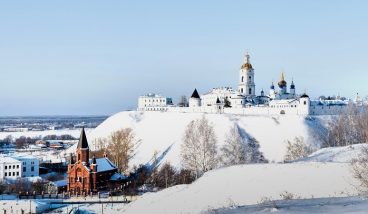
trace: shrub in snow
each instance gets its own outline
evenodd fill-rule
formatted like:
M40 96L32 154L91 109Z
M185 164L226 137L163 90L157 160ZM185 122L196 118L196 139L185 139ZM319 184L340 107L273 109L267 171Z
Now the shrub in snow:
M217 139L215 135L214 128L204 116L200 119L194 120L189 123L186 128L183 138L183 142L181 145L181 158L182 164L184 168L190 170L195 174L196 178L200 176L205 172L211 170L217 166Z
M352 162L352 170L354 177L360 181L360 187L359 189L365 194L367 194L368 192L368 145L363 147L362 148L361 153L357 159L353 159Z
M235 124L231 128L225 139L225 144L221 148L221 152L220 161L221 165L226 166L241 164L255 163L264 161L263 155L259 150L259 145L257 141L253 138L249 136L245 136L245 131L240 129L240 127Z
M301 137L296 137L293 142L292 142L288 140L287 143L287 149L286 154L284 160L287 162L295 160L306 157L310 154L314 152L314 149L310 146L305 143L303 138Z
M287 191L286 191L282 193L281 192L280 196L282 199L283 200L289 200L296 199L300 199L300 197L295 197L297 196Z

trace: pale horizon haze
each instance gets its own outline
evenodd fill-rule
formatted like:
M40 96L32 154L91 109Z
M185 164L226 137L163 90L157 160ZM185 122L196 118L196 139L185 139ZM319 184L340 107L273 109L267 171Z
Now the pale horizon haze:
M297 93L307 92L311 97L339 95L353 99L358 94L363 97L368 95L367 79L368 37L368 1L288 1L284 0L272 1L261 0L257 1L184 1L180 2L166 1L55 1L37 0L35 1L0 1L0 116L51 115L110 115L120 111L136 108L138 96L151 92L170 97L177 103L181 95L190 96L195 87L201 95L214 87L229 86L237 89L239 70L246 52L249 52L251 62L255 70L255 79L257 95L263 89L267 94L272 80L276 84L283 70L289 87L292 78L296 85Z

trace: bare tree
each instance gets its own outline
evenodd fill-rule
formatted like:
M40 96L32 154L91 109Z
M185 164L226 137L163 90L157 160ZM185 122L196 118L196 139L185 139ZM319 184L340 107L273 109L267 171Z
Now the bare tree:
M114 163L118 168L120 172L124 172L128 169L129 165L128 165L130 160L134 155L134 151L141 141L142 140L136 140L132 129L128 128L120 130L114 132L108 137L106 141L108 142L107 151L108 157L111 158Z
M310 146L305 143L303 138L301 137L295 137L294 141L292 142L288 140L287 143L287 152L284 158L285 161L291 161L306 157L314 151L314 149Z
M358 106L354 104L349 104L348 108L338 116L332 119L332 120L328 125L328 135L327 139L322 146L325 147L345 146L355 144L361 143L368 142L368 112L367 107L363 106Z
M174 167L169 163L168 162L161 166L161 167L157 177L157 187L163 188L167 188L172 186L175 185L175 177L176 171Z
M251 157L251 149L245 139L240 135L239 130L239 128L235 123L231 128L229 132L226 136L225 143L221 148L222 154L220 158L221 164L224 166L229 166L239 164L243 164L250 163L252 158Z
M366 145L365 144L362 148L361 153L357 159L353 159L352 162L352 168L353 176L360 181L360 188L361 192L365 193L365 195L368 191L368 146Z
M205 172L210 170L216 167L217 163L217 157L216 159L217 151L217 141L213 127L204 116L200 119L194 120L188 124L183 137L183 142L181 146L181 157L184 168L191 170L195 175L197 179L200 176Z

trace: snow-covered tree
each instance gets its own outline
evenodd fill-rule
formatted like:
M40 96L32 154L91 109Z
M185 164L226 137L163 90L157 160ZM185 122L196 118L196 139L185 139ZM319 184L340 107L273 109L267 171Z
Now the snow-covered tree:
M210 170L216 167L217 163L217 141L213 127L206 118L204 115L201 119L194 120L189 123L186 128L183 138L183 142L181 146L181 158L183 167L190 170L195 173L196 179L200 176L205 172Z
M296 137L293 142L292 142L288 140L287 143L287 151L284 160L287 161L291 161L306 157L314 151L313 148L305 143L303 138L301 137Z
M241 132L240 127L235 124L230 128L228 135L227 133L225 140L225 144L221 148L222 155L221 153L220 161L223 166L228 166L240 164L263 162L264 160L262 153L259 150L259 145L257 141L249 136L245 136Z

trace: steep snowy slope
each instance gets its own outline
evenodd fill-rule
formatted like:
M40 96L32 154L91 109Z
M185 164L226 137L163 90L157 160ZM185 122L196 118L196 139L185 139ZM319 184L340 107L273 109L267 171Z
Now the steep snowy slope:
M183 134L188 123L203 116L201 113L185 113L163 112L146 112L126 111L115 114L105 121L92 132L88 136L91 149L95 149L95 139L106 137L112 132L120 129L129 127L133 129L136 134L137 139L141 139L142 143L138 149L137 154L131 164L145 163L151 159L155 151L162 152L167 149L170 145L173 145L163 161L169 161L176 166L180 166L180 146ZM302 137L308 142L315 143L310 134L317 127L321 126L321 119L309 119L299 116L284 115L276 116L240 116L224 114L204 114L214 126L218 141L219 148L224 142L225 137L231 126L235 123L247 134L253 137L259 141L261 150L269 161L282 161L285 153L286 140L292 140L296 137ZM68 152L73 152L75 148L71 148Z

